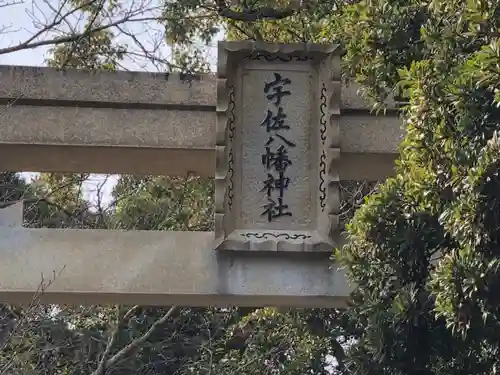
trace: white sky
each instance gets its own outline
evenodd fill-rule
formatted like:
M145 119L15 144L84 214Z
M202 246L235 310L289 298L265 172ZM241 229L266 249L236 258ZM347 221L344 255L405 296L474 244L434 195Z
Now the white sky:
M55 12L50 7L57 9L62 0L25 0L18 4L2 8L1 5L15 0L0 0L0 44L0 49L16 45L30 38L38 29L36 22L43 22ZM49 51L49 47L41 47L34 49L24 50L8 54L0 55L0 65L45 66L44 61ZM161 38L163 28L151 22L143 23L136 22L125 26L127 30L132 32L139 40L147 46L151 46L151 40ZM134 61L130 59L125 59L122 69L138 71L158 71L155 66L144 61ZM85 195L94 201L96 199L95 192L98 185L102 184L102 175L93 175L86 185ZM117 179L116 177L109 179L103 190L103 200L108 203L111 199L111 192ZM208 49L207 57L215 66L216 58L216 47L211 45ZM143 3L146 7L153 8L158 0L129 0ZM117 38L120 42L124 42L130 45L135 45L129 37L125 36ZM170 48L164 45L159 53L164 56L169 56ZM75 16L72 20L72 24L83 25L84 20ZM26 173L22 174L28 179L35 177L36 173ZM41 36L41 40L49 39L50 35ZM222 33L217 39L224 37Z
M27 12L29 9L26 3L2 8L0 8L0 28L7 27L8 29L0 34L0 48L8 47L24 40L30 37L30 33L33 29L32 22ZM0 64L5 65L19 65L42 66L44 62L44 55L47 49L40 49L34 50L27 50L10 54L0 55Z

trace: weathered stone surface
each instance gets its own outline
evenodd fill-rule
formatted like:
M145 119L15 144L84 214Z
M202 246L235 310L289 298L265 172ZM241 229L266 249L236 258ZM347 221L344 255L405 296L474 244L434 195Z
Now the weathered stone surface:
M205 74L193 77L176 74L133 72L100 72L72 69L60 70L53 68L21 66L10 66L0 65L0 98L13 98L45 100L99 101L117 103L141 103L171 105L192 105L211 106L216 107L216 79L215 74ZM352 83L342 85L341 109L370 110L372 105L358 95L359 85ZM392 109L396 107L394 100L390 97L386 105Z
M306 72L283 71L284 77L291 80L291 84L285 86L283 90L289 90L294 94L283 99L283 113L286 117L284 125L291 128L275 132L285 137L289 142L293 142L295 146L286 148L285 162L289 159L292 164L285 172L290 181L289 189L285 189L285 202L289 202L289 212L295 211L294 216L284 216L279 219L269 222L266 217L261 215L267 199L262 191L267 172L262 162L262 155L265 155L266 143L271 133L266 132L265 126L260 125L266 116L266 108L276 114L276 108L268 103L263 92L264 82L273 80L273 71L280 71L285 67L277 67L273 70L269 65L265 71L254 65L254 67L248 67L242 77L241 98L241 111L236 111L236 117L241 116L241 154L235 151L235 157L242 165L235 175L241 177L241 193L234 197L241 201L238 224L241 229L279 229L283 227L294 230L306 230L310 227L313 216L313 204L309 193L313 182L309 180L311 176L317 177L318 163L311 163L309 155L312 148L309 125L312 117L312 99L310 94L313 84L311 75ZM269 147L269 152L275 153L280 146L288 146L275 136ZM268 155L270 165L277 155Z
M291 257L243 257L234 253L221 254L212 250L214 234L210 232L111 231L107 230L70 230L7 228L0 228L0 302L30 302L42 281L46 283L55 277L55 281L44 291L43 300L47 302L64 303L104 303L201 306L212 305L323 307L342 307L350 290L341 271L331 266L327 259Z
M0 159L0 170L50 171L184 175L192 172L205 176L215 176L215 134L216 130L215 95L215 75L192 77L158 74L131 72L93 72L70 69L64 71L46 68L0 66L0 103L15 103L0 116L0 155L9 155ZM346 110L339 120L341 153L340 178L364 179L366 167L363 163L383 160L390 164L376 165L366 171L371 178L383 179L390 172L397 146L402 136L401 121L394 116L369 116L368 105L356 94L357 86L351 84L341 86L341 113ZM163 165L157 158L165 158Z
M11 205L0 210L0 227L22 227L23 223L23 202L19 202Z
M181 148L213 148L215 141L214 126L207 121L207 112L199 111L171 110L167 111L155 110L120 110L104 108L86 108L27 106L14 106L5 112L0 119L0 143L85 145L102 146L137 147ZM214 120L214 115L210 113L208 118Z
M134 174L139 175L143 174L181 176L185 176L190 174L205 177L213 177L215 172L214 149L126 147L50 145L0 144L0 171L58 172L77 173L84 171L90 173L117 174Z
M138 103L184 105L215 105L215 80L214 75L189 76L177 74L149 73L139 72L124 72L90 71L75 69L60 70L55 68L16 66L0 66L0 98L10 98L52 100L92 101L122 103Z
M269 43L225 42L219 44L217 93L216 182L216 235L221 242L217 249L236 251L330 251L338 240L339 230L338 214L340 209L339 183L340 132L338 119L340 115L340 59L335 46L307 44L278 45Z
M78 173L85 171L90 173L121 174L145 174L183 176L190 174L206 177L213 177L215 173L215 149L157 148L135 147L105 147L83 146L4 144L0 148L0 171L26 171ZM339 176L341 180L380 180L393 175L394 169L395 154L367 153L344 153L340 156L342 161L339 166Z
M163 111L157 110L126 110L94 108L44 107L30 106L14 106L7 110L0 120L0 143L33 144L55 144L131 147L190 148L215 149L215 127L216 117L215 112L176 110ZM339 118L341 148L343 152L374 153L396 153L397 147L403 136L402 122L400 118L391 116L346 115Z
M359 153L366 153L395 154L404 134L403 121L398 116L390 116L348 115L340 116L341 148L342 152Z
M372 107L372 104L361 96L359 91L360 87L356 82L352 82L342 84L342 108L346 110L364 110L367 112L371 111ZM397 103L392 95L390 95L385 102L387 109L393 109L397 108Z

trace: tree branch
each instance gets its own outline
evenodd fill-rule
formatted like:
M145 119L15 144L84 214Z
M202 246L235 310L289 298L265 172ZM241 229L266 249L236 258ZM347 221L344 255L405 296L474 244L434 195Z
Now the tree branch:
M253 35L252 35L237 24L234 20L230 20L229 22L231 26L235 28L249 39L253 40L258 39Z
M177 309L177 306L172 306L163 317L156 321L144 335L134 340L127 345L117 353L108 360L105 361L104 365L99 367L92 375L104 375L107 370L126 357L133 351L149 339L149 338L156 330L160 326L167 322ZM110 349L107 348L108 354Z
M291 16L302 10L310 9L315 1L311 0L294 1L293 4L283 9L277 9L269 7L249 8L244 5L242 11L235 11L228 6L224 0L217 0L217 11L218 15L235 21L254 22L260 20L280 20Z
M128 22L157 21L159 17L154 17L132 18L132 15L127 15L113 22L90 29L83 32L66 36L49 39L36 42L32 42L26 41L14 46L0 49L0 55L2 55L28 49L34 49L43 46L49 46L56 45L78 41L79 39L92 34L115 27L116 26ZM30 38L31 41L34 38Z
M118 319L116 326L109 339L108 343L99 363L98 367L94 373L94 375L104 375L107 367L107 363L111 350L114 345L120 331L124 323L128 321L131 317L137 310L140 306L136 305L129 309L122 319Z
M9 53L14 52L25 49L30 49L42 46L54 44L49 42L57 41L60 39L72 38L66 42L78 40L81 36L85 35L85 32L80 34L73 35L63 38L56 38L44 41L35 42L33 41L42 35L42 34L51 30L55 27L59 25L70 16L82 9L93 4L97 0L92 0L89 2L84 3L79 6L74 8L66 13L64 15L60 16L61 7L51 23L45 26L28 39L21 43L17 45L10 47L0 49L0 55Z
M22 316L20 320L15 323L6 334L5 338L0 343L0 351L4 349L10 340L13 336L25 323L28 319L29 314L33 313L34 308L38 306L43 295L47 288L51 286L56 279L64 270L66 266L63 266L61 270L57 274L53 270L53 278L48 280L46 283L43 273L41 276L41 280L34 295L33 296L26 310L26 313ZM19 354L18 352L14 352L6 362L1 365L0 370L0 375L5 375L11 372L11 368L15 360ZM23 331L23 335L25 334Z
M11 6L18 5L23 3L23 1L4 2L2 2L4 1L0 2L0 8L3 8Z
M254 22L260 20L266 19L273 20L277 20L286 18L296 13L300 9L294 8L288 8L281 10L277 10L273 8L268 7L264 7L255 9L245 9L241 12L235 11L227 7L218 10L219 16L223 17L237 21Z

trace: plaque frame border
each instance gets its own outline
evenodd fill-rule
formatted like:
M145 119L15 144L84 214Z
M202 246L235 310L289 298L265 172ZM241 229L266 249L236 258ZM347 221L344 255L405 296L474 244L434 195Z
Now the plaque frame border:
M215 184L215 249L230 251L299 252L309 251L318 252L331 252L340 239L340 179L339 174L340 146L341 60L339 46L334 44L306 44L302 43L284 44L249 41L219 41L218 48L216 83L216 161ZM235 128L235 75L238 68L237 61L247 58L253 59L264 55L267 61L278 60L285 62L296 60L301 61L314 60L319 63L318 80L322 84L319 93L319 168L319 195L317 224L315 230L292 230L288 231L266 230L234 230L226 233L226 213L232 209L234 194L234 166L233 143Z

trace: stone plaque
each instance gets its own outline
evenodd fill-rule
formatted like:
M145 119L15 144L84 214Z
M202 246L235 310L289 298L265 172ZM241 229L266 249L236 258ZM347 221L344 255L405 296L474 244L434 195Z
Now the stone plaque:
M220 42L218 50L216 152L216 225L217 249L239 251L331 251L337 242L339 234L339 179L337 166L340 155L340 137L338 118L340 114L340 58L336 46L316 44L276 44L252 42Z

